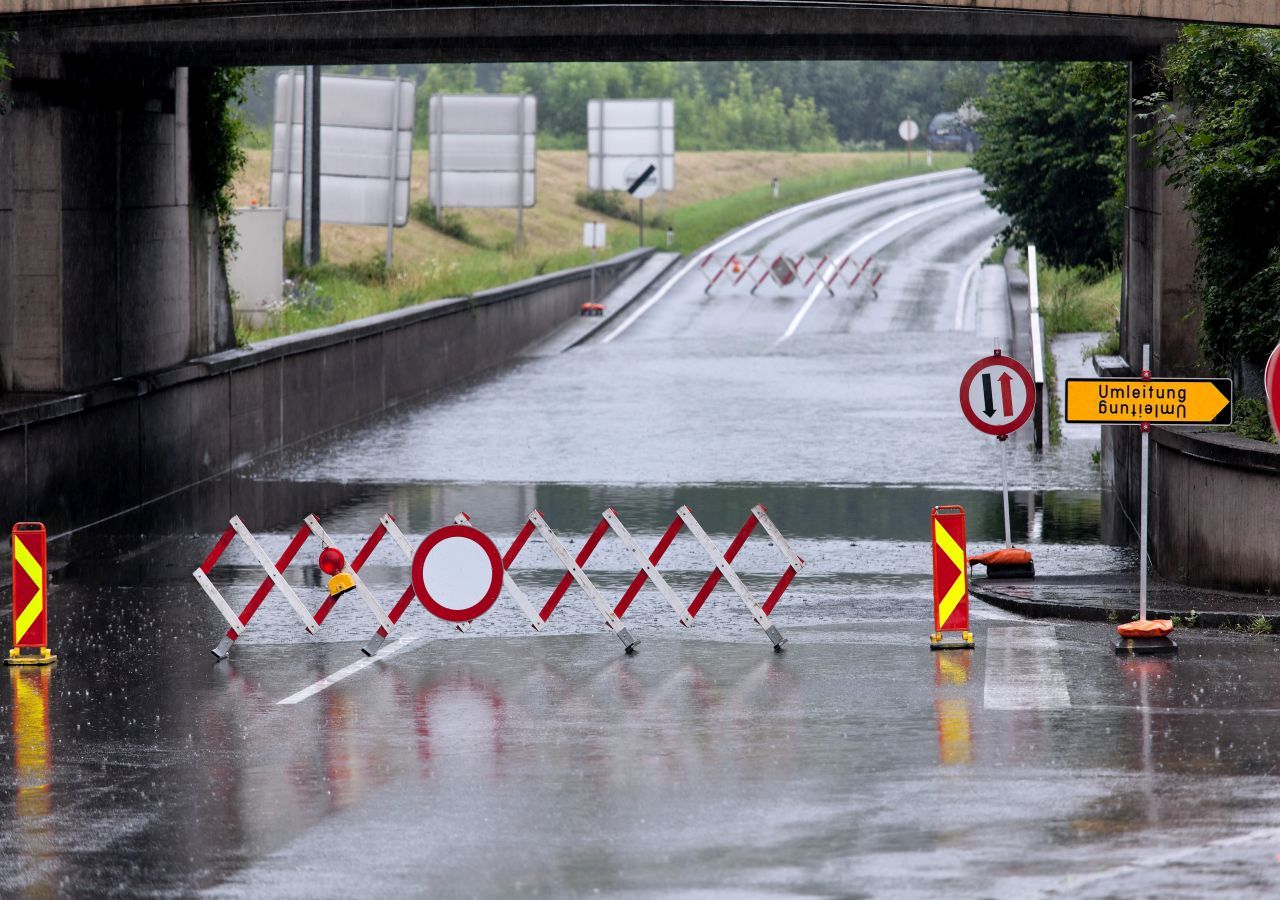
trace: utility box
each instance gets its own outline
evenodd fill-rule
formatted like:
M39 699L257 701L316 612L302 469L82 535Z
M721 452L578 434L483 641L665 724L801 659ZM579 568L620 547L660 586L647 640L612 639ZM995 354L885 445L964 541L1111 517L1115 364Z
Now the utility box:
M285 210L281 207L249 207L236 209L232 219L236 231L238 247L227 259L228 284L234 293L234 312L238 318L253 327L260 327L281 309L284 275L283 249L284 245Z

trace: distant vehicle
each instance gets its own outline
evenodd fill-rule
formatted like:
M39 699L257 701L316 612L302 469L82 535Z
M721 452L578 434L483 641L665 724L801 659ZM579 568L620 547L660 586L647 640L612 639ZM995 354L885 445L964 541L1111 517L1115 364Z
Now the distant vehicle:
M952 150L973 153L980 146L980 138L976 130L962 121L957 112L938 113L930 122L927 131L927 146L933 150Z

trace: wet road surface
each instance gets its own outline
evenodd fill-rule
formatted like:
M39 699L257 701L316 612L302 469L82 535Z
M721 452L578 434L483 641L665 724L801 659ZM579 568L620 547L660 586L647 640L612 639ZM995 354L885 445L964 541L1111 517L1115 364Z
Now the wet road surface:
M1120 896L1273 893L1279 881L1275 767L1277 644L1235 635L1187 632L1177 661L1117 661L1102 626L1030 623L977 604L974 653L930 654L929 507L948 502L967 507L971 550L991 548L1002 533L994 446L963 421L954 401L959 373L1008 337L1001 270L979 266L1002 220L982 204L976 177L962 173L866 192L780 218L732 239L733 251L874 253L885 272L879 294L712 290L692 271L624 313L597 340L565 353L532 352L504 370L107 526L50 544L56 668L6 671L0 690L0 892L6 895L471 896ZM735 594L719 587L689 630L652 590L643 591L624 620L643 644L627 657L576 587L537 636L507 596L464 636L415 606L375 662L358 653L375 624L359 600L345 600L312 638L275 592L222 664L207 653L226 625L190 576L231 513L240 513L273 557L311 511L349 555L388 511L414 542L464 509L504 548L535 506L575 553L605 507L614 506L641 546L650 548L684 502L722 548L760 501L807 564L773 615L789 644L776 655ZM1014 532L1046 574L1131 569L1133 553L1100 543L1103 506L1086 439L1036 460L1020 440L1013 456ZM712 564L685 534L660 566L680 597L696 592ZM214 581L239 608L263 574L237 540L214 571ZM512 569L520 585L540 602L564 572L536 539ZM752 592L769 591L786 563L759 535L734 562ZM586 567L606 597L622 592L637 566L609 537ZM388 607L408 580L395 547L382 546L362 572L372 593ZM312 543L286 575L312 610L324 593Z

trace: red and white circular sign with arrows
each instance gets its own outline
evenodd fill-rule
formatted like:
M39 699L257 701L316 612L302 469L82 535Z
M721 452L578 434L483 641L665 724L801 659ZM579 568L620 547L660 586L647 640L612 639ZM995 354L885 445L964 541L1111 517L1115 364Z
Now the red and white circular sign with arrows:
M1014 359L998 353L977 361L964 375L960 388L960 403L965 416L974 427L986 434L1000 436L1014 432L1029 420L1034 407L1034 387L1029 371Z

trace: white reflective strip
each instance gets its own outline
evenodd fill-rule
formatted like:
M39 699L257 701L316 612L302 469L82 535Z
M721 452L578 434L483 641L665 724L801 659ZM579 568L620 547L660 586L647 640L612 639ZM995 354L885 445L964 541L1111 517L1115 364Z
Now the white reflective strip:
M238 636L244 632L245 626L220 593L211 582L202 569L198 569L193 572L194 577L227 621Z
M794 552L786 539L776 527L761 504L752 508L753 514L764 528L773 542L790 564L792 568L798 572L804 565L804 561Z
M529 517L529 521L533 523L545 541L579 586L601 613L610 629L615 632L623 628L622 623L585 573L552 531L539 512L535 511Z
M356 586L357 591L379 623L389 632L393 625L388 616L358 573L351 569L350 565L344 565L343 571L351 575ZM323 546L341 550L326 532L314 515L308 515L304 520L312 532L321 542Z
M277 702L277 705L294 705L329 688L351 676L412 646L422 640L426 635L407 636L384 647L377 656L364 658L359 660L297 692Z
M405 536L393 519L388 515L383 515L380 520L388 534L399 547L408 560L412 561L414 554L413 550Z
M685 626L692 626L694 619L683 606L659 570L652 563L622 523L613 509L609 508L601 515L609 524L611 528L631 553L655 587L664 597Z
M771 624L768 617L714 543L699 524L687 506L678 508L677 513L701 545L712 562L748 608L757 624L767 630Z
M504 567L503 574L503 586L529 618L532 627L540 632L545 624L523 590L516 584ZM460 513L454 518L454 523L471 527L476 527L470 518L466 513Z
M318 631L319 625L311 614L302 603L295 592L282 575L257 541L237 515L230 520L231 524L277 588L279 588L295 611L309 633L314 634Z

